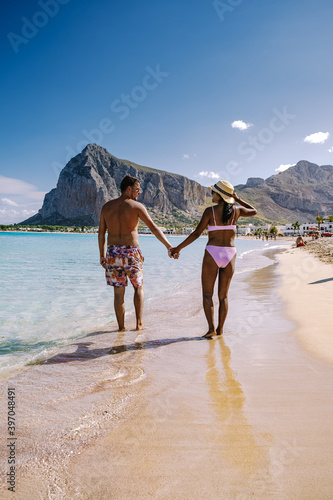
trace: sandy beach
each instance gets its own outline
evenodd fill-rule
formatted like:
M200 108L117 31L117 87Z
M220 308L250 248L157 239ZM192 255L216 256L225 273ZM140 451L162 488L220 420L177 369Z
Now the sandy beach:
M238 278L237 294L230 290L229 312L224 337L210 340L200 338L206 327L201 305L200 285L179 291L159 304L152 317L148 303L145 310L146 328L139 336L133 329L120 334L114 330L98 331L57 353L42 364L31 366L2 386L2 402L10 385L16 387L18 406L18 454L19 466L15 499L186 499L190 498L328 500L332 498L333 483L332 432L333 344L330 334L330 312L332 304L332 264L322 263L309 249L268 250L272 265ZM63 384L54 382L58 373L63 375ZM12 498L12 493L2 491L2 498Z
M293 248L279 256L283 278L281 292L286 302L287 315L296 322L295 335L304 348L319 359L333 364L333 323L332 319L333 285L333 239L322 238L309 243L303 247Z

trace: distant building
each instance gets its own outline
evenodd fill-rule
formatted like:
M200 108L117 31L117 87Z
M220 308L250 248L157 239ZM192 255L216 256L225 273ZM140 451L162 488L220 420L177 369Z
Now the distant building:
M148 227L144 226L143 227L139 227L138 232L140 234L151 234L151 232Z
M298 234L303 235L309 232L317 230L318 232L318 225L317 221L315 222L307 222L303 224L302 223L298 229L294 229L291 224L287 224L284 229L283 234L286 236L292 236ZM333 232L333 222L324 221L324 222L320 224L320 231L321 233L326 232ZM316 229L311 229L311 228L315 228Z
M237 226L236 234L239 235L246 235L253 234L254 230L253 232L252 223L251 225L249 224L250 225L245 225Z

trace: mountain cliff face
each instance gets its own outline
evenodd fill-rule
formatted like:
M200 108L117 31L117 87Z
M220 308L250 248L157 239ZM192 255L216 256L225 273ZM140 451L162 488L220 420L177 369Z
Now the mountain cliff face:
M82 152L70 160L60 174L57 187L46 194L43 205L37 214L22 223L27 224L78 225L96 226L99 222L100 210L104 203L120 195L120 183L125 175L130 175L140 179L142 193L137 200L163 214L170 214L176 211L184 212L198 219L199 215L197 207L206 203L207 188L183 176L140 166L134 163L119 159L113 156L105 149L95 144L88 144Z
M97 226L99 222L100 210L104 203L120 195L119 185L125 175L131 175L138 178L141 183L142 193L138 199L148 207L153 218L157 223L166 224L189 223L198 221L199 217L198 207L205 205L208 189L183 176L141 166L134 163L114 157L105 149L95 144L89 144L82 152L70 160L60 174L57 187L46 194L43 205L37 214L20 224L79 225ZM249 178L246 184L235 186L236 193L258 209L258 218L278 223L295 222L314 222L318 212L323 216L333 215L333 165L320 166L306 161L300 161L294 166L283 172L265 179L259 178Z
M323 216L333 215L333 166L328 165L320 166L303 160L285 171L270 177L265 180L260 178L249 178L246 185L239 185L234 188L237 194L251 203L257 208L259 216L272 221L281 223L298 221L302 222L313 221L318 212Z

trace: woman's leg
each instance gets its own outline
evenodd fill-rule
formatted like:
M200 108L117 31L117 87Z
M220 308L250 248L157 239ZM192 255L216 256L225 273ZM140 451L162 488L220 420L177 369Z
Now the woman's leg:
M234 273L236 256L234 256L227 266L219 269L218 295L219 301L219 319L218 326L216 330L217 335L221 335L223 332L223 328L225 320L227 315L228 309L228 292L231 280Z
M212 256L206 250L204 255L202 267L202 283L203 305L204 312L208 323L208 332L203 336L209 338L216 334L214 323L214 308L212 296L213 296L214 286L216 279L217 275L218 267Z

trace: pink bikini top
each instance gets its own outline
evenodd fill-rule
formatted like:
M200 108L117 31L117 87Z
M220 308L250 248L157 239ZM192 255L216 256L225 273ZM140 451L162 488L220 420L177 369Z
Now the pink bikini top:
M223 226L217 226L216 223L215 215L214 211L214 207L212 205L212 209L214 221L215 225L213 226L208 225L208 231L228 230L232 230L236 232L236 225L233 225L232 223L235 215L235 211L233 211L233 215L232 219L231 224Z

